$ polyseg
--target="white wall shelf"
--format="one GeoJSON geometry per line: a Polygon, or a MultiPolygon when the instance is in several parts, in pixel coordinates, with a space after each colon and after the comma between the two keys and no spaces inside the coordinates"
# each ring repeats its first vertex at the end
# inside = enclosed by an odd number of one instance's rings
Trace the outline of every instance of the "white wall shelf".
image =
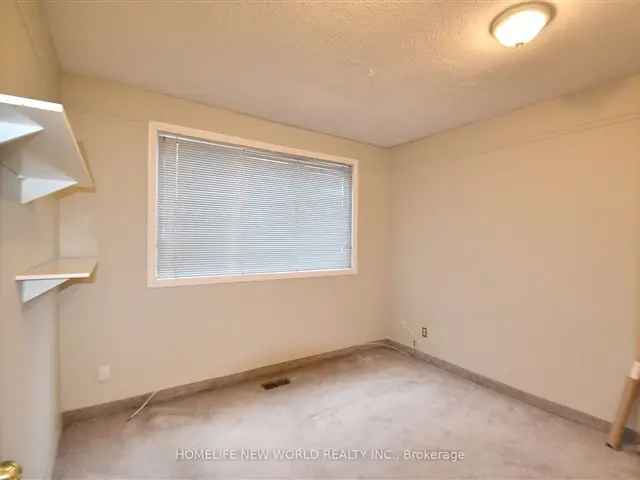
{"type": "Polygon", "coordinates": [[[60,104],[0,94],[0,161],[11,172],[12,178],[10,196],[21,203],[25,203],[71,186],[87,187],[92,185],[92,180],[88,169],[63,108],[60,104]]]}
{"type": "Polygon", "coordinates": [[[95,258],[60,258],[34,267],[23,273],[16,275],[16,281],[21,282],[21,298],[24,303],[39,295],[71,279],[78,279],[89,278],[92,274],[96,266],[97,262],[95,258]]]}

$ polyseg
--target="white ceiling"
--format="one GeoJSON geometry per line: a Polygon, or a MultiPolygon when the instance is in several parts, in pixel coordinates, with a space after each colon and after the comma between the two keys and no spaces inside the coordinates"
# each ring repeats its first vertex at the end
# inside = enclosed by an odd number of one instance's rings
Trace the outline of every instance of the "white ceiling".
{"type": "Polygon", "coordinates": [[[46,9],[58,54],[65,71],[102,77],[292,125],[383,146],[392,146],[532,103],[640,71],[640,0],[556,0],[557,16],[539,38],[523,48],[509,49],[499,46],[487,30],[493,17],[512,2],[463,0],[407,2],[270,1],[266,2],[131,2],[114,0],[106,2],[46,1],[46,9]]]}

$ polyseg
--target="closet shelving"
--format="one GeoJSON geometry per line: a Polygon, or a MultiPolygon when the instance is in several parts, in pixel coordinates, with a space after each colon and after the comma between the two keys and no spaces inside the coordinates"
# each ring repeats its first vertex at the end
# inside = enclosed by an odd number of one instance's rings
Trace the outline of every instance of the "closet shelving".
{"type": "Polygon", "coordinates": [[[11,178],[10,195],[22,204],[72,186],[87,187],[93,185],[87,166],[61,104],[0,94],[0,159],[9,172],[11,178]]]}
{"type": "MultiPolygon", "coordinates": [[[[6,181],[3,185],[3,194],[16,201],[23,204],[73,186],[82,187],[91,187],[93,183],[86,163],[61,104],[8,95],[0,94],[0,161],[6,170],[5,174],[6,181]]],[[[16,276],[15,280],[21,283],[21,298],[24,303],[72,278],[89,278],[96,267],[96,260],[92,258],[60,258],[34,267],[16,276]]]]}
{"type": "Polygon", "coordinates": [[[47,262],[32,268],[16,276],[16,281],[21,282],[21,298],[24,303],[39,295],[71,279],[83,279],[88,278],[92,275],[97,263],[96,259],[92,258],[59,258],[52,261],[47,262]]]}

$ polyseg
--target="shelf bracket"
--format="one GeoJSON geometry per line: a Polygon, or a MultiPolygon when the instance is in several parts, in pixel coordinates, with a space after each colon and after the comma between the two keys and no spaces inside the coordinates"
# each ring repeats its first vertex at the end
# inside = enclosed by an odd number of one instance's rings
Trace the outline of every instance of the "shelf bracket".
{"type": "Polygon", "coordinates": [[[25,280],[21,282],[21,298],[23,303],[27,302],[32,299],[54,288],[67,281],[69,279],[45,279],[41,280],[25,280]]]}
{"type": "Polygon", "coordinates": [[[74,180],[30,178],[28,177],[21,180],[20,199],[20,203],[27,203],[36,199],[64,189],[79,183],[74,180]]]}
{"type": "Polygon", "coordinates": [[[34,200],[56,192],[77,184],[78,182],[74,180],[70,180],[46,178],[25,177],[21,175],[17,175],[12,169],[3,164],[2,165],[7,171],[7,176],[6,193],[7,197],[22,204],[28,203],[34,200]]]}

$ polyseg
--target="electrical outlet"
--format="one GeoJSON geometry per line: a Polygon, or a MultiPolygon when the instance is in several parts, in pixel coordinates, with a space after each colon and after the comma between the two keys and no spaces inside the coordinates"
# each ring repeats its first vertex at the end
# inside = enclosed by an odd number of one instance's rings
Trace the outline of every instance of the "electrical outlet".
{"type": "Polygon", "coordinates": [[[422,327],[421,331],[422,335],[422,337],[427,338],[428,336],[428,331],[427,327],[422,327]]]}
{"type": "Polygon", "coordinates": [[[100,365],[98,368],[98,374],[97,378],[98,382],[103,383],[107,382],[110,380],[111,376],[111,372],[110,365],[106,364],[107,365],[100,365]]]}

